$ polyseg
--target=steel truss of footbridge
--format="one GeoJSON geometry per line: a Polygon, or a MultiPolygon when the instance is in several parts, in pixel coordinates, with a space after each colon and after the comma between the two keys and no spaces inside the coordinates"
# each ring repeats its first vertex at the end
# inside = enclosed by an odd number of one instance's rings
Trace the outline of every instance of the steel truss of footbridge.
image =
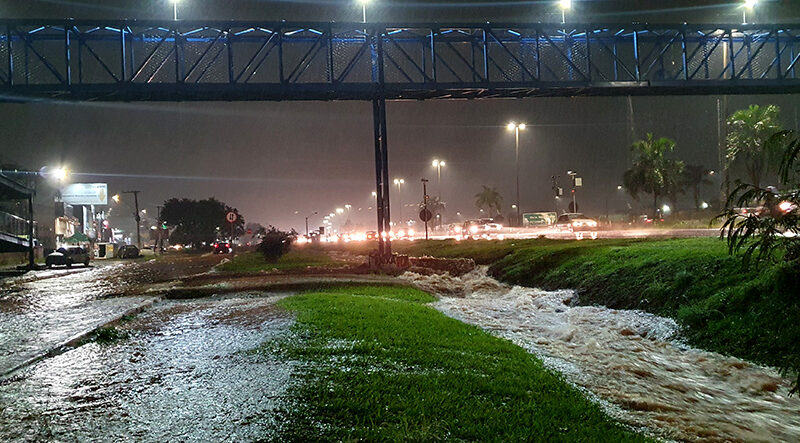
{"type": "Polygon", "coordinates": [[[676,95],[800,93],[800,25],[729,24],[719,25],[482,23],[432,24],[380,23],[87,20],[0,20],[0,100],[21,102],[41,99],[115,101],[373,100],[379,230],[389,230],[386,100],[509,98],[544,96],[676,95]]]}

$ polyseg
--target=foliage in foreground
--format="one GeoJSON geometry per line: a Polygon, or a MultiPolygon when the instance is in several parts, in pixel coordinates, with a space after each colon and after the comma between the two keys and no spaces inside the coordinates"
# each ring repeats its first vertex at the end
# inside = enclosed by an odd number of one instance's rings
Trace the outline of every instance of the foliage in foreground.
{"type": "Polygon", "coordinates": [[[296,406],[285,412],[286,424],[283,439],[295,441],[337,440],[358,441],[435,441],[439,440],[498,441],[572,440],[595,441],[642,441],[642,437],[624,430],[576,390],[546,370],[534,356],[507,341],[493,337],[477,328],[447,317],[422,303],[433,300],[429,295],[410,288],[360,287],[305,294],[281,301],[282,306],[298,313],[295,331],[302,340],[285,344],[286,357],[310,363],[302,368],[301,385],[295,388],[296,406]]]}

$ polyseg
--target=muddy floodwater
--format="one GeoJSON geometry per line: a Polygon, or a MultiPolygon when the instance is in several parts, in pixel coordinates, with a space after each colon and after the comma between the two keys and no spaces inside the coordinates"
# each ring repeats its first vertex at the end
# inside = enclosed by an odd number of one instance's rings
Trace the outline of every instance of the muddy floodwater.
{"type": "Polygon", "coordinates": [[[633,427],[645,428],[655,435],[671,439],[709,441],[800,441],[800,398],[788,396],[790,381],[779,376],[774,370],[758,366],[745,361],[691,348],[680,342],[676,323],[672,320],[637,311],[577,305],[574,291],[549,291],[503,285],[486,276],[484,268],[459,278],[407,274],[402,277],[425,289],[443,296],[434,306],[447,315],[482,328],[514,342],[541,357],[548,367],[563,374],[567,380],[585,391],[599,402],[616,418],[633,427]]]}
{"type": "Polygon", "coordinates": [[[237,441],[269,438],[276,432],[275,411],[283,402],[293,365],[266,352],[251,352],[262,344],[283,334],[292,323],[291,318],[276,308],[275,303],[281,295],[254,293],[187,301],[164,301],[117,328],[117,338],[107,342],[91,342],[19,371],[0,385],[0,441],[18,440],[39,441],[237,441]]]}

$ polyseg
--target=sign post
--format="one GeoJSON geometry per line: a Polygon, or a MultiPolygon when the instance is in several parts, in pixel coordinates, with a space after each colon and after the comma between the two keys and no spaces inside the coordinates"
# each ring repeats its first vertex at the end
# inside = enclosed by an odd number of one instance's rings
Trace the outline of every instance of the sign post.
{"type": "Polygon", "coordinates": [[[235,223],[238,219],[238,214],[232,211],[231,211],[226,214],[226,221],[229,223],[230,227],[230,236],[229,240],[232,245],[233,241],[234,225],[235,223]]]}
{"type": "Polygon", "coordinates": [[[427,186],[428,179],[421,179],[423,186],[423,208],[419,215],[421,220],[425,223],[425,239],[428,240],[429,238],[428,222],[432,219],[432,214],[427,207],[428,203],[427,186]]]}

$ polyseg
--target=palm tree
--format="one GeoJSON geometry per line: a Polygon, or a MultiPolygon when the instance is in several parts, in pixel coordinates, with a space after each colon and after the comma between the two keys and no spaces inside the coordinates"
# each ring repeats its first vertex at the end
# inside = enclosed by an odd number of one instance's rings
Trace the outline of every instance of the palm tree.
{"type": "Polygon", "coordinates": [[[710,171],[701,165],[688,164],[686,165],[681,178],[684,185],[692,189],[695,207],[695,209],[700,209],[700,190],[702,185],[708,185],[712,183],[709,178],[710,171]]]}
{"type": "Polygon", "coordinates": [[[482,190],[475,195],[476,200],[475,204],[477,208],[485,210],[487,213],[496,215],[500,213],[502,209],[503,198],[495,188],[492,188],[482,185],[482,190]]]}
{"type": "Polygon", "coordinates": [[[760,187],[762,177],[767,173],[772,165],[777,163],[779,159],[774,155],[767,142],[772,136],[781,131],[781,124],[779,120],[780,107],[773,105],[763,107],[756,105],[751,105],[746,109],[738,110],[731,115],[727,121],[729,131],[726,140],[726,169],[737,164],[743,166],[751,184],[756,187],[760,187]]]}
{"type": "Polygon", "coordinates": [[[646,139],[637,141],[631,146],[631,150],[635,157],[631,168],[624,173],[623,184],[633,198],[637,201],[640,193],[653,194],[653,213],[657,212],[659,198],[667,194],[674,204],[680,189],[677,178],[683,169],[683,162],[666,158],[665,154],[673,151],[675,147],[675,142],[667,138],[655,139],[652,133],[648,133],[646,139]]]}

